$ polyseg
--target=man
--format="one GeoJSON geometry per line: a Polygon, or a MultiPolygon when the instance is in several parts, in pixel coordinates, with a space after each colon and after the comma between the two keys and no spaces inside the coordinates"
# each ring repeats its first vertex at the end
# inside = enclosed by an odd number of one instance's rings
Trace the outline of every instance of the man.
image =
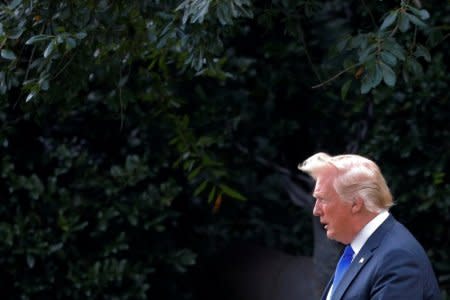
{"type": "Polygon", "coordinates": [[[323,300],[355,299],[359,300],[370,299],[386,299],[390,300],[407,299],[441,299],[439,287],[430,262],[423,248],[407,229],[388,212],[393,203],[392,196],[379,168],[373,161],[358,155],[346,155],[330,156],[324,153],[317,153],[300,165],[299,169],[311,175],[316,181],[313,196],[316,199],[312,214],[319,217],[326,231],[327,237],[347,245],[345,252],[338,264],[335,274],[326,287],[322,296],[323,300]]]}

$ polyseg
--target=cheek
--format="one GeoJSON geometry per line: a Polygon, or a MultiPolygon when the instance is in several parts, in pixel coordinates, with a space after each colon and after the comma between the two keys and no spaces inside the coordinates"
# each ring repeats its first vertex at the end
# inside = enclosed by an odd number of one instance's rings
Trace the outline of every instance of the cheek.
{"type": "Polygon", "coordinates": [[[334,221],[332,221],[335,228],[340,231],[345,229],[346,228],[348,224],[349,216],[347,212],[343,210],[336,210],[331,213],[330,214],[330,218],[334,221]]]}
{"type": "Polygon", "coordinates": [[[336,207],[333,206],[335,205],[329,204],[322,206],[322,210],[324,214],[333,218],[334,215],[336,215],[336,207]]]}

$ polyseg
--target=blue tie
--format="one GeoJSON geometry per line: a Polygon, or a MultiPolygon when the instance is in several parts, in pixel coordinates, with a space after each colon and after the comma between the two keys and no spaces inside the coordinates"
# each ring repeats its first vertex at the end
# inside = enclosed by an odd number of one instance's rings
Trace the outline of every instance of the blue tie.
{"type": "Polygon", "coordinates": [[[350,245],[346,245],[344,252],[341,257],[336,268],[335,275],[333,281],[333,294],[336,289],[340,281],[349,267],[351,263],[354,252],[350,245]]]}

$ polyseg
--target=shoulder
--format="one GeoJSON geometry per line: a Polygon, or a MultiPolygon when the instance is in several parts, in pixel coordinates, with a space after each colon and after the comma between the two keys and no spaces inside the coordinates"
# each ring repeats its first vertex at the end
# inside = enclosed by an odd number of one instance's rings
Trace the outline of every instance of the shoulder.
{"type": "Polygon", "coordinates": [[[383,274],[407,274],[412,277],[434,277],[431,263],[423,247],[405,226],[398,222],[394,218],[394,222],[390,228],[386,231],[379,244],[377,249],[373,253],[373,259],[376,264],[376,269],[383,274]]]}
{"type": "Polygon", "coordinates": [[[424,255],[425,251],[419,242],[409,230],[402,224],[392,217],[391,218],[392,225],[388,227],[379,247],[384,248],[400,254],[405,254],[409,253],[412,255],[424,255]]]}

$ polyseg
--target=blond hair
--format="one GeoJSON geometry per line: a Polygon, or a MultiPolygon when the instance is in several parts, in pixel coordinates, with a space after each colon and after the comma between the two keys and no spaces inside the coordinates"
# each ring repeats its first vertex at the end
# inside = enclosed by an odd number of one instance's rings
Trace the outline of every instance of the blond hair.
{"type": "Polygon", "coordinates": [[[321,152],[313,155],[299,165],[299,169],[309,174],[316,180],[319,173],[325,169],[332,167],[337,170],[337,174],[333,181],[333,187],[341,198],[346,201],[353,201],[356,197],[360,197],[364,201],[366,208],[370,211],[378,213],[383,210],[388,209],[394,204],[391,193],[381,172],[376,163],[362,156],[352,154],[348,154],[333,156],[321,152]]]}

